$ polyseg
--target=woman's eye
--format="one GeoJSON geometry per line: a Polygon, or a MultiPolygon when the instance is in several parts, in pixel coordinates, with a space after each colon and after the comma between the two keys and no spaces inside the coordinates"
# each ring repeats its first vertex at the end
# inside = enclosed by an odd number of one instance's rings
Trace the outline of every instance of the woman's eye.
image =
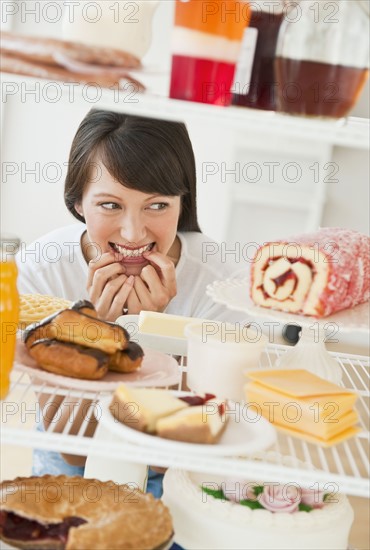
{"type": "Polygon", "coordinates": [[[168,203],[165,203],[161,202],[159,203],[155,203],[151,204],[149,208],[152,210],[162,210],[168,207],[168,203]]]}
{"type": "Polygon", "coordinates": [[[112,210],[120,208],[118,207],[120,206],[116,203],[112,202],[107,202],[105,203],[100,203],[102,204],[98,205],[107,210],[112,210]]]}

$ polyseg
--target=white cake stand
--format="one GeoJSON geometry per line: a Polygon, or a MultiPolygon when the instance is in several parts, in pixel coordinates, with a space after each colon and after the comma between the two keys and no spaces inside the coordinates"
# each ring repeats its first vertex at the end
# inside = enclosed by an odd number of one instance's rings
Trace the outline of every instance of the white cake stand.
{"type": "Polygon", "coordinates": [[[296,325],[302,327],[301,337],[297,344],[292,349],[281,356],[274,365],[279,368],[288,369],[303,368],[319,376],[337,384],[341,382],[342,370],[339,365],[327,351],[325,345],[326,332],[334,334],[338,332],[369,333],[369,303],[362,304],[354,308],[345,310],[321,319],[293,314],[265,308],[254,305],[249,297],[250,279],[230,279],[223,281],[216,281],[207,287],[207,294],[216,302],[224,305],[231,310],[242,312],[253,317],[268,319],[291,325],[296,325]]]}

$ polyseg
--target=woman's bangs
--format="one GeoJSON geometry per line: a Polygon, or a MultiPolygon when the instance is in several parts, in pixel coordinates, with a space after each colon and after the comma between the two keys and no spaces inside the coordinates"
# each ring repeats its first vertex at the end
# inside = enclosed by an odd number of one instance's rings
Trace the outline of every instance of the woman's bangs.
{"type": "Polygon", "coordinates": [[[157,150],[152,151],[148,154],[144,155],[140,147],[127,146],[123,143],[117,143],[118,140],[112,139],[104,142],[99,146],[98,156],[106,168],[114,179],[126,187],[137,190],[144,193],[150,193],[168,196],[181,196],[187,193],[187,187],[183,181],[184,175],[180,165],[176,160],[167,156],[163,155],[157,150]]]}

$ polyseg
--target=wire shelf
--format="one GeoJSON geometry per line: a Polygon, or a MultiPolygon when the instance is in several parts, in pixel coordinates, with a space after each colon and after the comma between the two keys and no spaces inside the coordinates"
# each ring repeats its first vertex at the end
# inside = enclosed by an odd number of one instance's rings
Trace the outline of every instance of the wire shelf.
{"type": "MultiPolygon", "coordinates": [[[[147,445],[135,444],[120,440],[105,442],[87,435],[89,421],[95,415],[99,418],[98,401],[110,392],[79,391],[33,383],[26,373],[13,371],[11,389],[6,400],[1,402],[1,443],[44,449],[79,455],[94,455],[107,458],[118,457],[129,457],[129,461],[144,464],[148,463],[164,467],[173,467],[219,475],[226,473],[230,476],[269,480],[283,483],[296,482],[308,487],[318,483],[321,488],[368,498],[369,487],[369,359],[361,356],[332,353],[343,370],[342,384],[347,388],[355,390],[359,395],[357,406],[362,430],[356,437],[330,448],[324,448],[278,432],[277,442],[269,451],[293,457],[292,466],[288,467],[282,464],[275,464],[247,456],[227,457],[181,453],[155,448],[147,445]],[[50,412],[54,419],[45,432],[35,431],[34,425],[44,419],[48,402],[52,407],[55,397],[59,395],[59,408],[50,412]],[[37,395],[46,396],[46,409],[38,406],[37,395]],[[76,428],[76,416],[83,409],[84,422],[76,428]],[[30,401],[35,405],[30,408],[30,401]],[[305,470],[300,464],[305,463],[305,470]]],[[[272,367],[277,358],[291,348],[287,346],[269,345],[262,354],[260,366],[264,368],[272,367]]],[[[183,374],[182,381],[176,389],[185,389],[185,356],[177,356],[179,367],[183,374]]]]}

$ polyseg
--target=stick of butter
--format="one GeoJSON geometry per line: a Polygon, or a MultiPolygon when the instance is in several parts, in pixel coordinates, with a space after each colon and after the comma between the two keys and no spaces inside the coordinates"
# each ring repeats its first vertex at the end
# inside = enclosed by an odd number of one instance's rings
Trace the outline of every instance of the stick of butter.
{"type": "Polygon", "coordinates": [[[201,323],[204,322],[213,322],[195,318],[148,311],[141,311],[139,315],[138,326],[140,333],[153,334],[164,336],[179,338],[185,338],[184,329],[187,324],[197,322],[201,323]]]}

